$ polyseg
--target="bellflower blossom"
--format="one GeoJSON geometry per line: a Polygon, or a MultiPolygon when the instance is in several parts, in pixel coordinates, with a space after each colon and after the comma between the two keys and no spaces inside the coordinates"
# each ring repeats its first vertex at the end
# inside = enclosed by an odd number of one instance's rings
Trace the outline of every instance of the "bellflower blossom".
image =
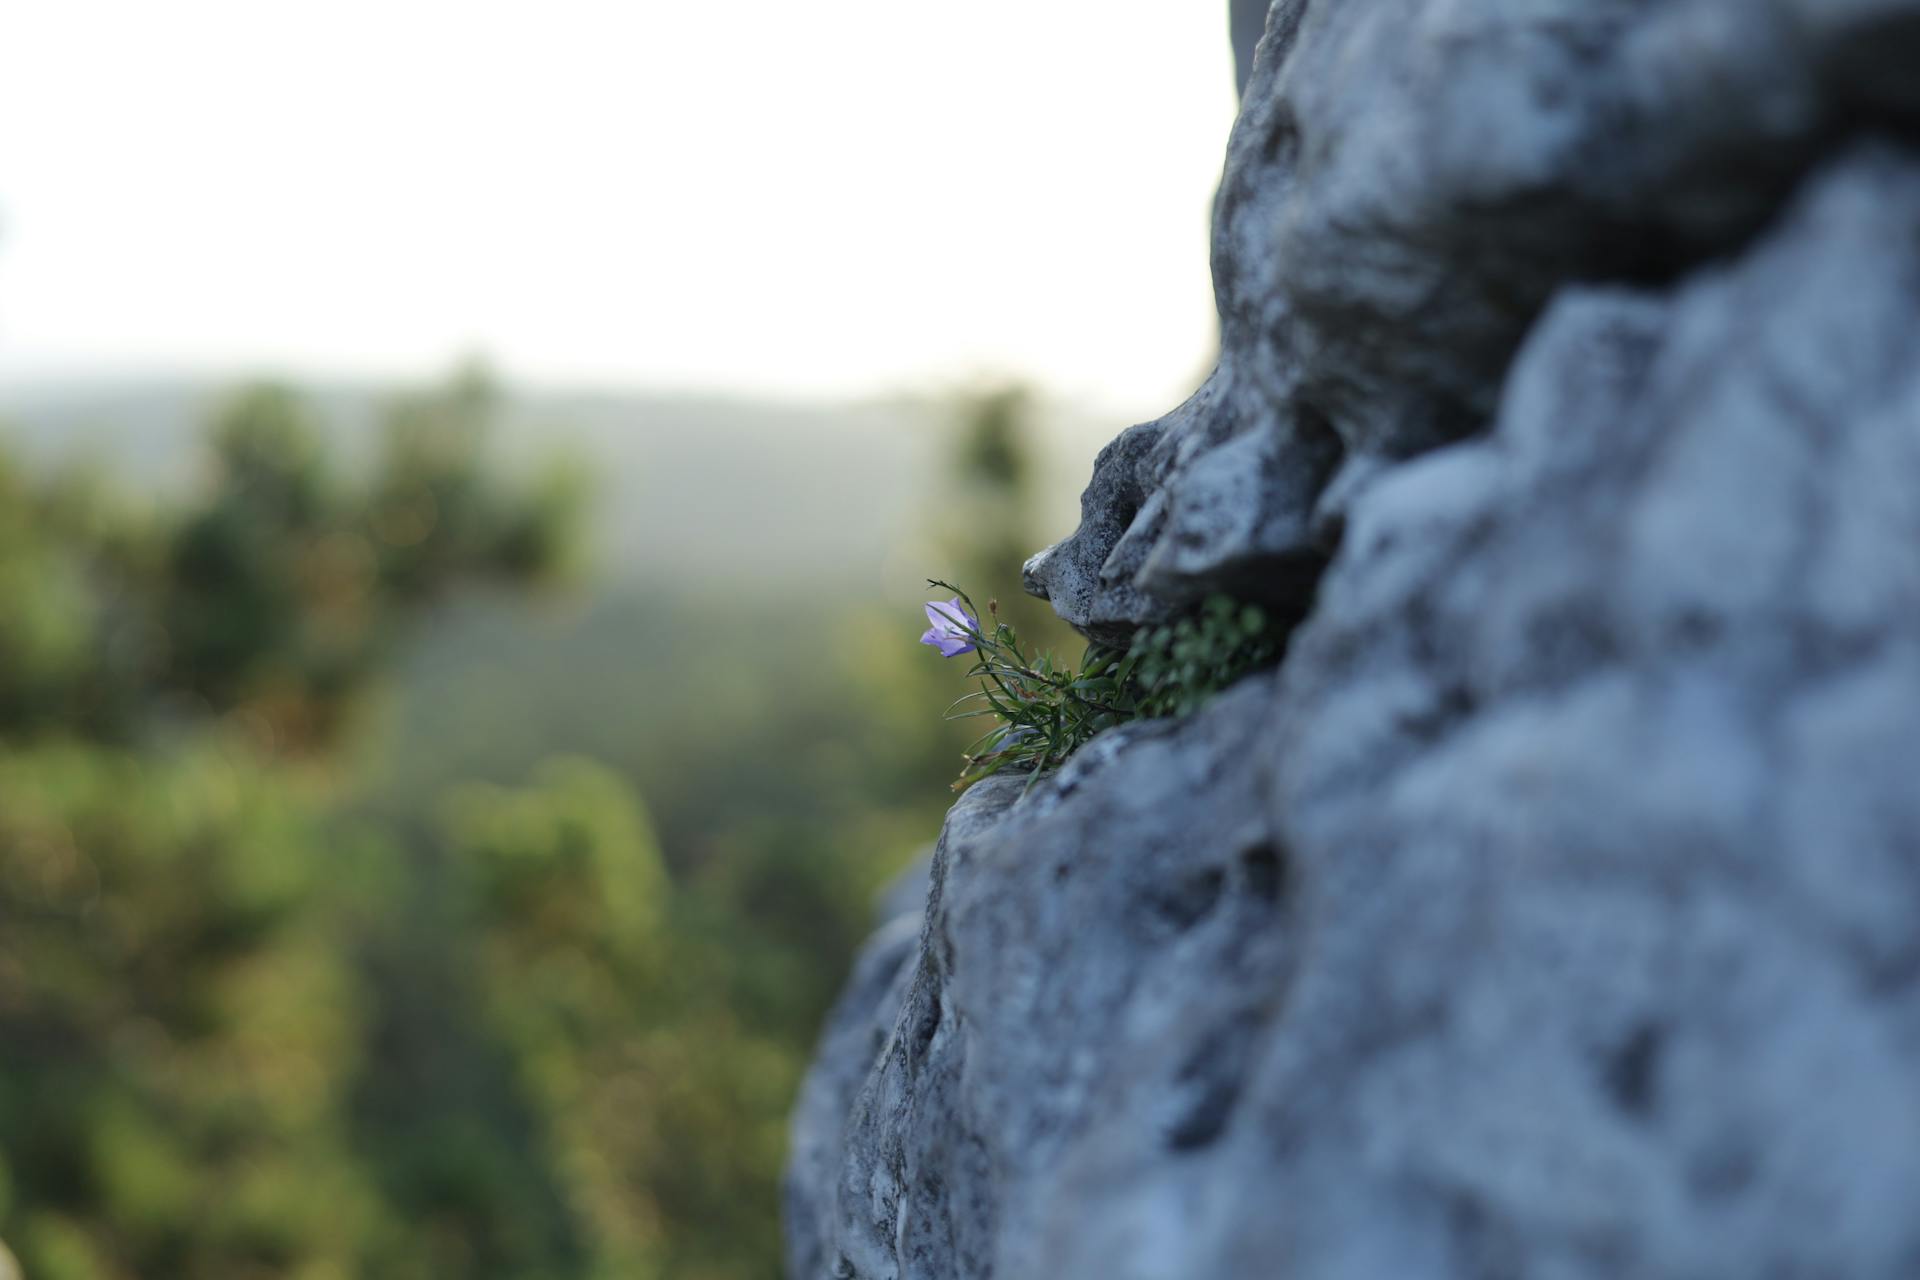
{"type": "Polygon", "coordinates": [[[967,632],[978,632],[978,621],[967,613],[960,598],[956,597],[947,602],[930,602],[925,605],[925,612],[931,625],[921,638],[921,643],[935,647],[944,658],[975,651],[976,647],[967,632]]]}

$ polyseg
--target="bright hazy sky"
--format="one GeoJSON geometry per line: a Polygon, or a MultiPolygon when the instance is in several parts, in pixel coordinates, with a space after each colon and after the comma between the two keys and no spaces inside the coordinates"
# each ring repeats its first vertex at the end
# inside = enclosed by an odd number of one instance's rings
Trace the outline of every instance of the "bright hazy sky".
{"type": "Polygon", "coordinates": [[[1213,341],[1206,216],[1234,106],[1225,4],[1138,0],[680,0],[453,0],[0,0],[0,381],[166,371],[420,376],[480,350],[515,378],[810,397],[924,389],[983,372],[1027,375],[1062,395],[1147,411],[1168,407],[1194,383],[1213,341]]]}

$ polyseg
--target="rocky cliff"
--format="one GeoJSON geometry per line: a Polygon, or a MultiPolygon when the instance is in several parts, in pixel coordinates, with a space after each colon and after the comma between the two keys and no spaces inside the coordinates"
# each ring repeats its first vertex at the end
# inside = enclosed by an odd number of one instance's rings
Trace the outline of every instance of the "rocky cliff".
{"type": "Polygon", "coordinates": [[[1254,66],[1216,207],[1213,262],[1224,344],[1217,371],[1186,405],[1121,435],[1097,460],[1078,531],[1028,564],[1029,585],[1087,633],[1115,640],[1221,589],[1300,619],[1282,664],[1189,717],[1113,729],[1022,798],[1019,779],[978,785],[951,812],[924,897],[905,897],[858,962],[796,1113],[787,1213],[792,1280],[1059,1280],[1902,1277],[1920,1276],[1920,0],[1276,0],[1254,66]]]}

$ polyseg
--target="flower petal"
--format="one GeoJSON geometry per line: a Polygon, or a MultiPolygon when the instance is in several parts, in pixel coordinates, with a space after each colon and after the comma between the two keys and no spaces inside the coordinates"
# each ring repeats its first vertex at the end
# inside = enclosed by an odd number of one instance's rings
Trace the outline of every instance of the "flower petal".
{"type": "Polygon", "coordinates": [[[921,638],[921,643],[936,647],[944,657],[951,657],[975,650],[975,645],[968,635],[969,631],[978,632],[977,622],[965,609],[957,596],[949,602],[926,602],[924,608],[928,619],[932,626],[921,638]]]}
{"type": "Polygon", "coordinates": [[[956,597],[950,601],[929,603],[926,607],[929,618],[934,621],[936,628],[945,624],[951,629],[977,628],[976,620],[966,611],[960,599],[956,597]]]}

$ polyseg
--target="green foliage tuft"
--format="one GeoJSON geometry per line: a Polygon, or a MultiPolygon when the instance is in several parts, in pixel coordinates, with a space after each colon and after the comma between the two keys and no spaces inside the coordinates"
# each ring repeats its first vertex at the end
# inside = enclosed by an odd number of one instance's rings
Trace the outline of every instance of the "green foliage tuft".
{"type": "MultiPolygon", "coordinates": [[[[956,791],[1008,768],[1031,770],[1029,785],[1048,769],[1058,766],[1096,734],[1128,721],[1188,714],[1243,677],[1279,662],[1286,636],[1263,609],[1216,594],[1189,617],[1138,632],[1126,650],[1090,644],[1077,671],[1059,664],[1049,651],[1028,656],[1013,625],[1000,620],[999,602],[989,600],[986,626],[957,626],[974,645],[975,662],[967,674],[980,681],[980,688],[956,701],[948,712],[951,719],[989,718],[999,721],[968,748],[956,791]]],[[[947,582],[929,579],[929,586],[954,593],[976,620],[981,615],[965,592],[947,582]]]]}
{"type": "Polygon", "coordinates": [[[1276,664],[1282,655],[1284,636],[1260,606],[1238,604],[1222,594],[1209,597],[1196,614],[1137,633],[1127,651],[1134,713],[1142,718],[1188,714],[1247,674],[1276,664]]]}

